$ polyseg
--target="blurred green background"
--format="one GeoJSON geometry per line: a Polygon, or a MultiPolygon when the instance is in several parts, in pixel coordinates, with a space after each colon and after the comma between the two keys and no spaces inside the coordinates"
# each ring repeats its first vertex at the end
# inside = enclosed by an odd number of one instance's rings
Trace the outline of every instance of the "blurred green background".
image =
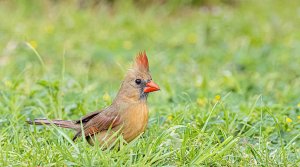
{"type": "MultiPolygon", "coordinates": [[[[0,7],[0,133],[0,165],[5,166],[9,164],[16,165],[43,166],[82,165],[88,162],[90,166],[111,164],[118,165],[184,165],[192,163],[215,166],[239,164],[266,165],[299,165],[300,93],[300,1],[290,0],[189,0],[185,1],[175,0],[136,0],[92,1],[23,0],[0,0],[0,7]],[[142,139],[135,143],[133,152],[138,151],[137,155],[147,154],[150,148],[158,151],[150,151],[150,161],[140,158],[133,159],[129,154],[133,147],[127,146],[124,152],[115,156],[111,153],[94,152],[84,142],[77,145],[89,148],[81,150],[83,155],[95,154],[108,157],[96,159],[74,158],[74,154],[66,155],[59,148],[70,147],[57,131],[52,131],[47,128],[36,129],[25,124],[26,119],[40,117],[67,119],[75,119],[87,113],[107,106],[116,94],[120,84],[135,55],[145,50],[150,60],[150,68],[154,81],[159,84],[162,90],[149,96],[150,118],[148,130],[142,139]],[[208,144],[220,144],[230,136],[234,137],[235,144],[223,152],[222,156],[210,155],[206,158],[206,148],[215,148],[208,144]],[[158,134],[178,125],[189,126],[167,140],[155,140],[158,134]],[[169,145],[163,148],[162,142],[180,143],[180,149],[169,145]],[[151,156],[159,156],[164,153],[168,155],[163,159],[152,162],[151,156]],[[157,145],[150,145],[153,140],[161,143],[157,145]],[[198,132],[204,126],[207,130],[198,132]],[[34,160],[33,155],[40,157],[34,160]],[[212,109],[217,102],[216,108],[212,109]]],[[[71,137],[73,132],[61,131],[71,137]]]]}

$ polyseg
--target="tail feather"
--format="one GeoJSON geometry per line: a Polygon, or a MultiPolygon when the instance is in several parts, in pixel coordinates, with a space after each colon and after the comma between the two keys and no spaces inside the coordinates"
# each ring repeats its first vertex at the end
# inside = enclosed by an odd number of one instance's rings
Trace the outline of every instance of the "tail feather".
{"type": "Polygon", "coordinates": [[[30,120],[25,121],[29,124],[36,125],[53,125],[53,124],[59,127],[72,129],[76,130],[80,129],[80,125],[76,124],[72,121],[66,120],[54,120],[40,119],[36,119],[32,121],[30,120]]]}

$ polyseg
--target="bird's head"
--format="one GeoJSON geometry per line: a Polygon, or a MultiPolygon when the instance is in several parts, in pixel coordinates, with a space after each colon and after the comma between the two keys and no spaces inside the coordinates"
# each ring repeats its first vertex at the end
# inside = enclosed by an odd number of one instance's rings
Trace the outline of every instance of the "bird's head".
{"type": "Polygon", "coordinates": [[[136,57],[132,68],[130,69],[129,69],[123,82],[119,93],[118,96],[122,96],[124,98],[129,100],[134,101],[146,100],[147,98],[148,93],[160,90],[159,86],[152,80],[149,69],[149,65],[147,56],[145,52],[140,52],[136,57]]]}

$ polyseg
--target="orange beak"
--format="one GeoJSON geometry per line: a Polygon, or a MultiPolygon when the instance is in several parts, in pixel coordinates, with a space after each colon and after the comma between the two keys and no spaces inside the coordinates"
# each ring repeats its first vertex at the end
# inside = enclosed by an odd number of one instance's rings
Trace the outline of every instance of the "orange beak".
{"type": "Polygon", "coordinates": [[[147,93],[156,91],[160,90],[159,86],[151,80],[150,82],[146,83],[146,87],[144,88],[144,92],[147,93]]]}

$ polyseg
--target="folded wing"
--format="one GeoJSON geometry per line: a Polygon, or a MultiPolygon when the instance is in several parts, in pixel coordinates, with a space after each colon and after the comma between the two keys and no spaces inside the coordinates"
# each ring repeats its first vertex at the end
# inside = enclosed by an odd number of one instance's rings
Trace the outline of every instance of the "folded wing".
{"type": "Polygon", "coordinates": [[[102,131],[107,130],[113,128],[121,124],[120,117],[116,114],[112,114],[110,113],[109,115],[104,113],[100,113],[90,119],[89,121],[84,124],[83,128],[84,132],[82,132],[82,129],[79,130],[74,137],[73,140],[75,140],[83,134],[85,138],[86,137],[91,136],[102,131]]]}

